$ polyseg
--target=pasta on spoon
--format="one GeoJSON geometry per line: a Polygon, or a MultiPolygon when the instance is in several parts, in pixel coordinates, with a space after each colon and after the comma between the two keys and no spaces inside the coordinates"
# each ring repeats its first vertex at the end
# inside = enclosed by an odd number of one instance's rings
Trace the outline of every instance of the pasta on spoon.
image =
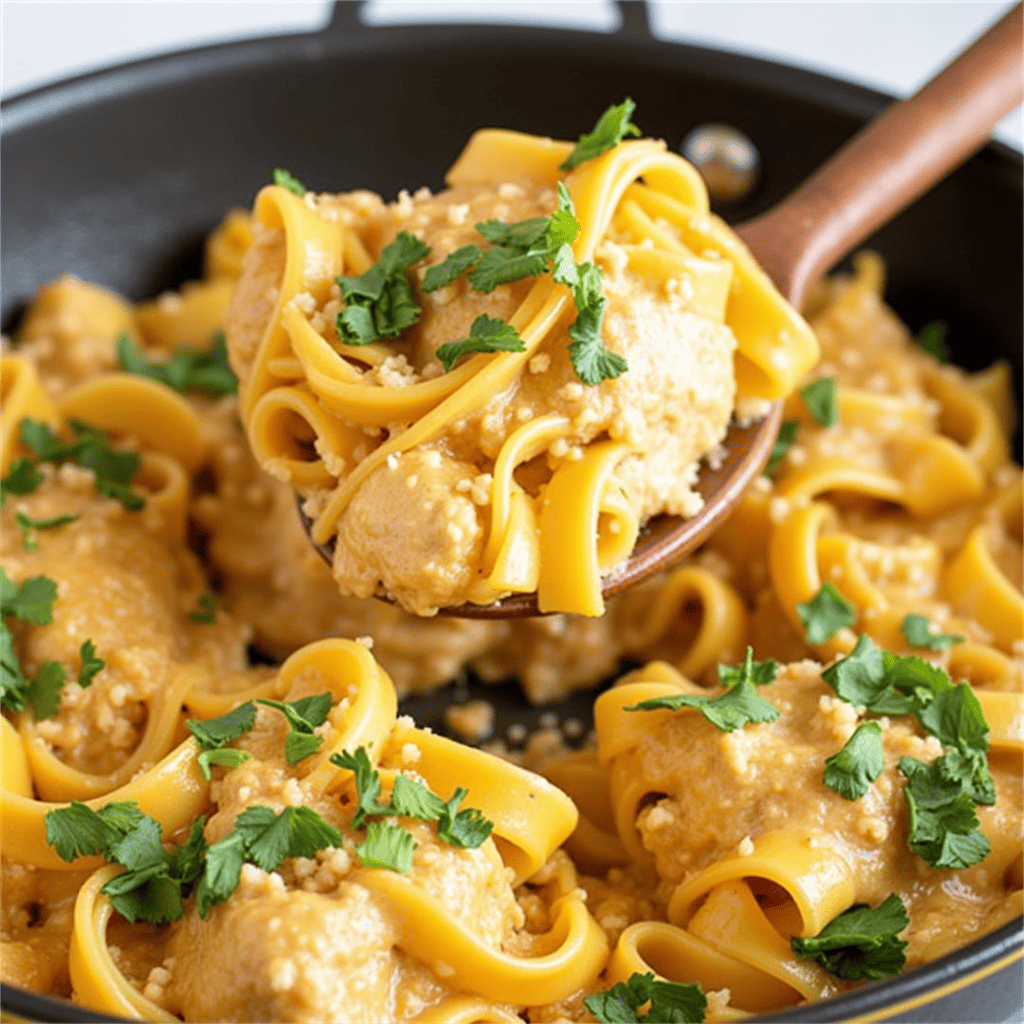
{"type": "Polygon", "coordinates": [[[228,317],[228,347],[241,384],[241,416],[258,462],[301,495],[314,542],[334,544],[333,572],[343,594],[388,597],[421,616],[467,602],[486,606],[509,594],[537,592],[539,610],[602,614],[601,577],[627,558],[644,523],[657,514],[694,515],[703,501],[693,487],[702,458],[715,458],[731,419],[763,416],[772,401],[785,397],[817,359],[817,342],[727,226],[709,212],[706,188],[695,170],[658,141],[636,137],[628,101],[610,109],[577,145],[503,130],[477,131],[447,175],[448,189],[434,196],[425,189],[387,205],[370,191],[315,196],[284,173],[255,200],[257,235],[228,317]]]}

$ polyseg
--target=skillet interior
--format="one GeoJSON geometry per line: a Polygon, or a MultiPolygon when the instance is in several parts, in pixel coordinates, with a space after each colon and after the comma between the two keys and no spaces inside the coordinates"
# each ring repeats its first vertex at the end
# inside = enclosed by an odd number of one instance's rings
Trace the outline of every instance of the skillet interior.
{"type": "MultiPolygon", "coordinates": [[[[0,214],[4,331],[11,330],[29,297],[45,281],[68,271],[139,300],[198,274],[202,239],[228,207],[247,206],[274,166],[286,166],[310,187],[334,191],[368,186],[390,198],[402,187],[441,187],[443,172],[474,128],[492,124],[573,139],[608,105],[628,95],[636,99],[641,128],[675,146],[692,127],[722,120],[744,131],[760,150],[764,171],[757,189],[740,204],[719,211],[734,223],[747,219],[780,199],[888,100],[887,96],[814,74],[731,54],[655,41],[647,31],[642,5],[623,4],[623,29],[611,35],[499,26],[397,26],[369,29],[358,22],[358,4],[338,4],[334,25],[320,33],[220,45],[115,68],[21,95],[4,104],[0,214]]],[[[953,358],[972,369],[1009,357],[1021,378],[1022,279],[1020,154],[993,144],[868,241],[889,266],[888,298],[913,329],[938,318],[949,324],[953,358]]],[[[892,1016],[883,1010],[981,968],[994,966],[1019,949],[1021,926],[1017,921],[959,954],[844,998],[784,1014],[791,1021],[876,1020],[1007,1020],[1022,1004],[1019,964],[965,997],[892,1016]]],[[[3,994],[4,1010],[42,1020],[111,1020],[7,986],[3,994]]],[[[535,724],[541,712],[525,707],[518,688],[487,688],[486,695],[499,708],[499,722],[535,724]]],[[[404,705],[423,724],[437,724],[451,689],[404,705]]],[[[581,694],[558,709],[561,714],[585,718],[593,695],[581,694]]]]}

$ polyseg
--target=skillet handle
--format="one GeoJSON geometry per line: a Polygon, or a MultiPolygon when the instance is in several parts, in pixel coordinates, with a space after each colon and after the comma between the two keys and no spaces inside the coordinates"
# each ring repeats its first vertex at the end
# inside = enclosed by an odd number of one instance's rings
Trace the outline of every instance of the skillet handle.
{"type": "MultiPolygon", "coordinates": [[[[615,6],[619,9],[620,26],[615,34],[632,40],[652,38],[649,15],[649,6],[647,0],[615,0],[615,6]]],[[[349,34],[362,31],[368,31],[369,27],[361,16],[362,10],[366,5],[365,0],[335,0],[330,18],[323,30],[325,34],[349,34]]]]}

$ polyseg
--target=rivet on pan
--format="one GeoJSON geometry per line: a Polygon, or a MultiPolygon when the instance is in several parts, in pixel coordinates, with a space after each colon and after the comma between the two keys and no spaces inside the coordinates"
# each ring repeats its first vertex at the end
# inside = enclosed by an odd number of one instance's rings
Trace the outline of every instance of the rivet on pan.
{"type": "Polygon", "coordinates": [[[729,125],[718,123],[709,123],[692,130],[683,140],[680,146],[680,154],[695,166],[704,179],[713,201],[732,202],[745,196],[757,182],[760,166],[760,156],[752,142],[740,131],[729,125]]]}

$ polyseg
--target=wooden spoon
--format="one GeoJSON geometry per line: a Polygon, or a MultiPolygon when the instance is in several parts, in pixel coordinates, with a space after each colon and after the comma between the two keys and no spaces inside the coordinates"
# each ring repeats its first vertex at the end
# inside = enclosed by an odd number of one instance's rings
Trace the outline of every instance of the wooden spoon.
{"type": "MultiPolygon", "coordinates": [[[[1023,4],[1018,4],[968,49],[911,98],[893,104],[857,133],[828,161],[781,204],[735,230],[791,305],[801,308],[809,289],[841,258],[985,144],[995,124],[1022,103],[1024,38],[1023,4]]],[[[602,593],[607,600],[674,563],[701,545],[727,518],[764,467],[774,446],[782,416],[782,403],[775,403],[765,419],[749,427],[732,426],[722,444],[729,454],[721,466],[701,469],[697,489],[706,503],[698,515],[685,519],[668,515],[655,517],[645,526],[628,561],[602,578],[602,593]]],[[[506,618],[539,615],[535,594],[517,594],[489,605],[464,604],[441,612],[468,618],[506,618]]],[[[316,546],[328,563],[333,562],[330,546],[316,546]]]]}

